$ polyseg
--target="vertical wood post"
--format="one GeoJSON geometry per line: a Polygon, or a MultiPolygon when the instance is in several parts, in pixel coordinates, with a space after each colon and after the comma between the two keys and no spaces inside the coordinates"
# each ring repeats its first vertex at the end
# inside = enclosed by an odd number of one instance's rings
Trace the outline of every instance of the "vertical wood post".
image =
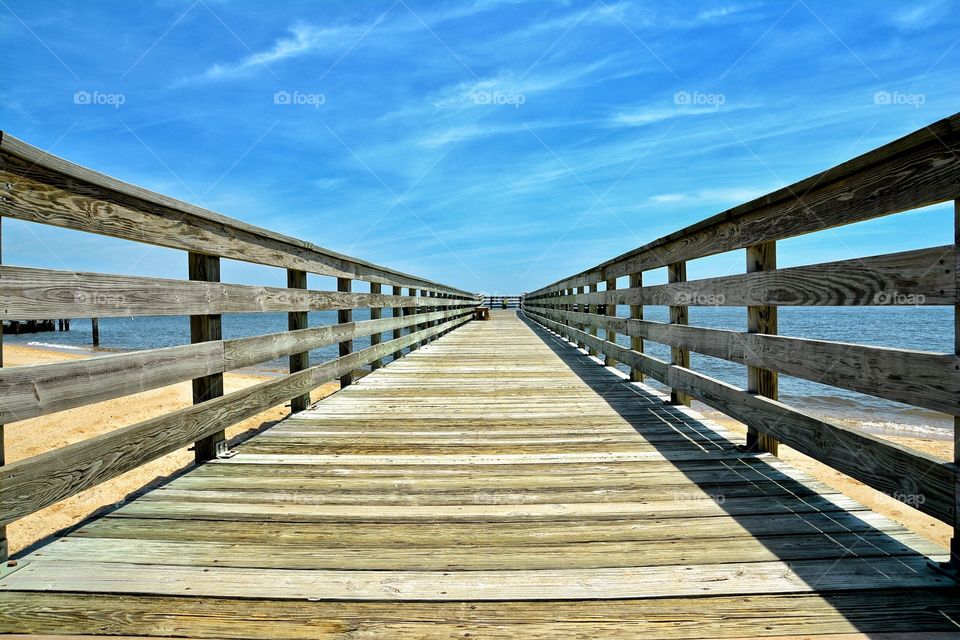
{"type": "Polygon", "coordinates": [[[91,318],[92,340],[92,345],[95,347],[99,347],[100,342],[99,325],[98,318],[91,318]]]}
{"type": "MultiPolygon", "coordinates": [[[[212,256],[190,252],[188,256],[189,279],[196,281],[220,282],[220,257],[212,256]]],[[[222,340],[222,324],[220,315],[190,315],[191,343],[222,340]]],[[[192,380],[193,396],[193,403],[198,404],[223,395],[223,373],[217,373],[192,380]]],[[[225,430],[220,430],[195,442],[194,448],[195,460],[198,463],[215,458],[219,449],[225,446],[225,430]]]]}
{"type": "MultiPolygon", "coordinates": [[[[642,287],[642,272],[630,274],[629,279],[629,287],[632,289],[638,289],[642,287]]],[[[643,338],[636,336],[631,336],[631,350],[641,353],[644,353],[644,342],[643,338]]],[[[643,305],[636,305],[630,305],[630,317],[634,319],[643,320],[643,305]]],[[[636,382],[644,382],[644,374],[638,369],[632,368],[630,374],[630,380],[636,382]]]]}
{"type": "MultiPolygon", "coordinates": [[[[689,310],[687,305],[669,305],[670,323],[686,325],[689,321],[689,310]]],[[[669,283],[680,282],[685,282],[687,278],[686,262],[678,262],[668,265],[668,279],[669,283]]],[[[690,367],[690,355],[689,350],[671,347],[671,364],[686,368],[690,367]]],[[[672,388],[670,396],[670,404],[691,406],[691,397],[672,388]]]]}
{"type": "MultiPolygon", "coordinates": [[[[6,525],[0,525],[0,563],[4,563],[8,560],[9,549],[6,529],[6,525]]],[[[5,466],[5,442],[4,425],[0,423],[0,467],[5,466]]],[[[3,368],[3,340],[2,321],[0,321],[0,368],[3,368]]],[[[0,215],[0,264],[2,264],[2,223],[3,219],[0,215]]]]}
{"type": "MultiPolygon", "coordinates": [[[[598,336],[598,330],[596,325],[592,319],[591,319],[587,329],[590,335],[594,336],[598,336]]],[[[598,305],[594,303],[588,305],[588,313],[593,314],[598,314],[598,305]]],[[[598,289],[597,283],[587,285],[587,293],[595,293],[598,289]]],[[[593,356],[598,355],[598,351],[591,346],[588,346],[587,350],[589,355],[593,356]]]]}
{"type": "MultiPolygon", "coordinates": [[[[772,270],[776,270],[776,241],[768,241],[746,248],[746,269],[748,273],[772,270]]],[[[748,306],[748,332],[776,335],[778,331],[778,321],[777,308],[773,306],[748,306]]],[[[774,399],[778,399],[778,374],[774,371],[748,366],[748,392],[774,399]]],[[[778,442],[773,438],[748,426],[746,444],[748,449],[769,452],[776,455],[778,451],[778,442]]]]}
{"type": "MultiPolygon", "coordinates": [[[[376,307],[370,306],[370,320],[377,320],[382,318],[382,311],[381,307],[376,307]]],[[[381,343],[382,333],[376,332],[370,335],[370,342],[371,346],[377,345],[381,343]]],[[[380,283],[370,283],[370,293],[378,295],[382,293],[382,288],[380,283]]],[[[371,362],[371,371],[374,371],[382,367],[382,357],[371,362]]]]}
{"type": "MultiPolygon", "coordinates": [[[[588,306],[581,302],[576,305],[577,312],[584,313],[588,312],[588,306]]],[[[586,344],[582,340],[578,339],[576,342],[578,347],[582,349],[586,349],[586,344]]],[[[576,288],[577,295],[582,295],[585,291],[585,287],[580,286],[576,288]]],[[[580,331],[585,331],[586,327],[583,323],[577,323],[576,328],[580,331]]]]}
{"type": "MultiPolygon", "coordinates": [[[[307,272],[299,270],[287,269],[287,287],[293,289],[307,289],[307,272]]],[[[289,355],[289,372],[293,373],[309,368],[309,352],[301,352],[289,355]]],[[[301,312],[288,312],[288,328],[291,331],[308,328],[308,311],[301,312]]],[[[291,413],[295,413],[306,409],[310,403],[310,396],[309,393],[291,399],[291,413]]]]}
{"type": "MultiPolygon", "coordinates": [[[[615,317],[617,308],[615,301],[610,298],[608,293],[608,301],[605,307],[606,316],[611,317],[615,317]]],[[[617,290],[617,282],[616,278],[608,278],[606,281],[606,289],[608,292],[617,290]]],[[[605,353],[604,365],[610,367],[616,367],[617,361],[610,355],[605,353]]],[[[607,329],[605,339],[616,344],[617,340],[617,334],[607,329]]]]}
{"type": "MultiPolygon", "coordinates": [[[[395,318],[404,316],[404,312],[403,307],[392,307],[392,316],[395,318]]],[[[403,329],[398,327],[398,328],[393,329],[392,338],[395,339],[401,338],[403,329]]],[[[392,293],[394,296],[398,296],[402,295],[402,288],[393,284],[392,289],[392,293]]],[[[402,355],[402,350],[397,350],[392,355],[392,360],[398,360],[402,355]]]]}
{"type": "MultiPolygon", "coordinates": [[[[353,316],[352,308],[338,309],[338,323],[340,324],[352,322],[353,316]]],[[[353,353],[353,339],[343,341],[339,343],[339,356],[342,357],[353,353]]],[[[338,278],[337,279],[338,292],[343,292],[348,293],[352,291],[352,280],[349,278],[338,278]]],[[[353,380],[353,372],[349,371],[340,377],[340,388],[342,389],[352,384],[353,380]]]]}
{"type": "MultiPolygon", "coordinates": [[[[956,573],[960,574],[960,472],[955,475],[954,498],[955,507],[954,512],[954,530],[950,546],[950,568],[956,573]]],[[[960,265],[960,219],[960,198],[955,203],[955,239],[954,262],[955,281],[960,292],[960,274],[957,273],[957,269],[960,265]]],[[[953,457],[955,466],[960,467],[960,417],[954,416],[954,446],[953,457]]],[[[960,301],[955,306],[955,353],[960,357],[960,301]]]]}
{"type": "MultiPolygon", "coordinates": [[[[413,306],[405,307],[404,315],[416,315],[417,311],[417,304],[416,299],[417,293],[417,289],[408,287],[407,292],[407,296],[414,298],[413,306]]],[[[408,328],[408,334],[416,332],[419,327],[419,323],[415,323],[408,328]]],[[[419,345],[418,343],[413,343],[408,348],[408,354],[417,349],[419,345]]]]}

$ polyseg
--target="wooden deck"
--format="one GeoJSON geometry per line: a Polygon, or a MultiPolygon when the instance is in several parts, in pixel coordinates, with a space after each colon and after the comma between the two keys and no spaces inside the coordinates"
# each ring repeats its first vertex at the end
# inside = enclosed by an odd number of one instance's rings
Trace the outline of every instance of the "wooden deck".
{"type": "Polygon", "coordinates": [[[951,581],[928,567],[925,555],[941,557],[943,550],[771,457],[738,452],[731,435],[644,387],[630,383],[556,337],[507,311],[494,310],[492,321],[470,323],[241,445],[232,459],[207,462],[22,558],[0,578],[0,630],[16,633],[224,638],[411,637],[743,637],[916,632],[952,634],[960,631],[960,594],[951,581]]]}

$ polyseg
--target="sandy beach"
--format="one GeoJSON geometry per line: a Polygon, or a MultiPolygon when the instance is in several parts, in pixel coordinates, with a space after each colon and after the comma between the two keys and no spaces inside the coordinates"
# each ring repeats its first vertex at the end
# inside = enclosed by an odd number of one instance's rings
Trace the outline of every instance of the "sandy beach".
{"type": "MultiPolygon", "coordinates": [[[[191,405],[191,384],[184,382],[179,384],[11,424],[6,426],[6,450],[8,463],[22,459],[184,407],[191,405]]],[[[182,450],[157,460],[18,521],[8,527],[11,552],[15,552],[59,530],[79,522],[98,509],[119,503],[129,494],[192,463],[192,451],[182,450]]],[[[780,457],[810,475],[944,547],[948,546],[952,531],[949,526],[785,446],[780,447],[780,457]]],[[[91,356],[91,352],[71,353],[31,347],[5,345],[4,364],[10,366],[61,361],[91,356]]],[[[228,438],[238,438],[274,423],[288,414],[288,409],[280,405],[227,429],[228,438]]],[[[952,444],[943,441],[914,438],[887,437],[891,440],[947,460],[952,444]]],[[[269,378],[249,372],[225,373],[224,384],[226,394],[260,382],[269,378]]],[[[706,417],[738,433],[746,433],[744,425],[696,405],[706,417]]],[[[311,398],[318,400],[338,390],[338,383],[332,382],[314,391],[311,398]]]]}
{"type": "MultiPolygon", "coordinates": [[[[6,459],[8,463],[26,458],[188,406],[192,403],[191,382],[184,382],[179,384],[5,425],[6,459]]],[[[50,534],[77,523],[98,509],[120,503],[129,493],[192,464],[193,453],[185,449],[168,455],[28,516],[8,526],[7,531],[11,553],[15,553],[50,534]]],[[[92,352],[71,353],[16,345],[3,345],[4,367],[64,361],[93,356],[92,352]]],[[[288,408],[279,405],[227,429],[228,438],[241,437],[283,418],[290,412],[288,408]]],[[[224,392],[229,393],[259,383],[270,378],[246,372],[224,374],[224,392]]],[[[337,390],[340,384],[332,382],[313,391],[312,399],[317,400],[337,390]]]]}

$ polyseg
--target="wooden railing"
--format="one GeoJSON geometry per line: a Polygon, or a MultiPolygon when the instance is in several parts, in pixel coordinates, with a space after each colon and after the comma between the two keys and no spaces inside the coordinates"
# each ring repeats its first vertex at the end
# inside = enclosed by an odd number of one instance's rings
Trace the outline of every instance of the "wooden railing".
{"type": "Polygon", "coordinates": [[[482,296],[480,305],[492,309],[516,309],[520,308],[521,299],[520,295],[492,295],[488,296],[482,296]]]}
{"type": "MultiPolygon", "coordinates": [[[[44,317],[190,316],[191,344],[56,363],[0,369],[0,425],[191,380],[195,405],[0,467],[0,527],[164,455],[193,444],[197,462],[210,459],[225,451],[225,428],[289,400],[294,412],[307,407],[310,391],[333,379],[349,386],[354,371],[366,365],[375,368],[468,322],[478,299],[474,294],[346,256],[133,186],[47,154],[6,134],[0,134],[0,216],[184,250],[190,280],[179,280],[0,266],[0,319],[44,317]],[[221,313],[288,312],[289,331],[223,341],[221,334],[221,313]],[[287,269],[287,288],[220,283],[220,258],[227,258],[287,269]],[[291,374],[224,395],[223,372],[288,356],[291,374]],[[307,327],[307,311],[338,310],[338,325],[307,327]],[[338,343],[339,358],[311,366],[308,361],[309,350],[338,343]],[[337,278],[337,291],[307,290],[307,272],[337,278]],[[353,308],[370,308],[370,320],[354,321],[353,308]],[[370,346],[354,352],[353,339],[370,335],[370,346]],[[369,281],[370,292],[352,292],[353,280],[369,281]],[[389,317],[382,317],[383,308],[391,309],[389,317]]],[[[0,554],[6,558],[6,536],[0,554]]]]}
{"type": "Polygon", "coordinates": [[[960,115],[955,115],[829,170],[722,213],[526,295],[522,304],[526,316],[594,353],[604,354],[606,365],[621,362],[630,367],[634,381],[648,376],[671,387],[673,403],[688,403],[690,396],[748,425],[748,447],[775,452],[779,441],[953,526],[952,559],[954,570],[958,567],[958,433],[960,397],[960,319],[955,334],[955,353],[935,353],[777,336],[777,306],[957,305],[958,240],[960,236],[960,201],[955,202],[957,234],[952,244],[872,257],[781,269],[776,265],[776,241],[960,198],[960,115]],[[779,373],[954,415],[954,460],[951,464],[860,431],[828,423],[777,401],[779,373]],[[746,306],[748,332],[687,326],[687,309],[696,305],[746,306]],[[746,250],[745,274],[687,281],[686,261],[740,249],[746,250]],[[748,366],[748,389],[740,389],[690,369],[690,351],[748,366]],[[643,305],[664,305],[670,308],[670,323],[643,320],[643,305]],[[670,363],[644,353],[644,340],[670,345],[670,363]],[[643,286],[643,272],[667,267],[668,284],[643,286]],[[617,317],[615,305],[630,305],[630,318],[617,317]],[[629,347],[616,343],[619,334],[631,337],[629,347]]]}

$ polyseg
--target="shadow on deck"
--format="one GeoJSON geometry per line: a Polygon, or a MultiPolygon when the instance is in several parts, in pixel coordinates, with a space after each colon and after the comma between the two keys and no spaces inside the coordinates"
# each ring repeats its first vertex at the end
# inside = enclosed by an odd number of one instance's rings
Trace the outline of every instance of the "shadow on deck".
{"type": "Polygon", "coordinates": [[[510,312],[495,312],[492,320],[467,325],[247,441],[233,459],[204,464],[23,558],[0,582],[0,629],[9,632],[250,638],[409,636],[424,637],[743,637],[881,633],[946,634],[960,630],[960,592],[923,557],[942,550],[772,457],[739,452],[731,434],[641,386],[630,384],[556,336],[510,312]]]}

